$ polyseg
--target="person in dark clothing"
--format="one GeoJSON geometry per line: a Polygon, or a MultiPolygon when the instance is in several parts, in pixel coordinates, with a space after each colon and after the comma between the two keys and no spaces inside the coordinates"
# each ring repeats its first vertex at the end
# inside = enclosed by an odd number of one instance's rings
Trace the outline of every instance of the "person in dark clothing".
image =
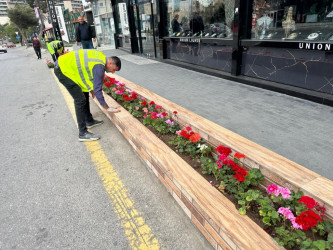
{"type": "Polygon", "coordinates": [[[192,30],[193,34],[200,32],[204,30],[204,26],[202,18],[198,13],[194,13],[194,15],[190,22],[190,29],[192,30]]]}
{"type": "Polygon", "coordinates": [[[181,31],[180,27],[180,23],[178,21],[179,16],[177,13],[174,17],[174,18],[171,23],[172,27],[172,31],[173,33],[177,33],[181,31]]]}
{"type": "Polygon", "coordinates": [[[38,59],[42,59],[41,56],[41,48],[40,50],[41,44],[39,40],[38,40],[36,36],[34,36],[33,39],[32,44],[33,42],[33,47],[38,58],[38,59]]]}
{"type": "Polygon", "coordinates": [[[95,32],[88,23],[84,21],[82,16],[79,16],[78,19],[79,23],[77,23],[75,27],[76,37],[76,43],[78,46],[79,42],[81,42],[83,49],[91,49],[95,48],[93,47],[92,38],[94,42],[96,41],[96,37],[95,32]]]}

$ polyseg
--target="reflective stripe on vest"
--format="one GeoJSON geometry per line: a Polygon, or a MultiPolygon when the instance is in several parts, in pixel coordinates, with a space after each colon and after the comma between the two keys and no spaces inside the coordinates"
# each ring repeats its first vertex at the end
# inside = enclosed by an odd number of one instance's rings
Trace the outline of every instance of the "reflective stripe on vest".
{"type": "MultiPolygon", "coordinates": [[[[89,67],[89,62],[98,62],[104,64],[106,63],[102,60],[95,58],[88,58],[88,52],[87,50],[83,50],[83,54],[84,58],[83,57],[85,71],[88,73],[89,80],[92,81],[93,79],[89,67]]],[[[88,90],[89,92],[91,89],[91,88],[87,82],[83,74],[83,71],[80,59],[79,51],[75,51],[75,54],[76,62],[80,77],[82,81],[88,90]]]]}

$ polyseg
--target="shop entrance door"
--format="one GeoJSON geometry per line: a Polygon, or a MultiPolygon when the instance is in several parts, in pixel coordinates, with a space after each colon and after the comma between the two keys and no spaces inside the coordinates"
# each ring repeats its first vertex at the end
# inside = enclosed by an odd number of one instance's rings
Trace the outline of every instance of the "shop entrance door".
{"type": "Polygon", "coordinates": [[[137,9],[135,14],[136,22],[137,34],[139,39],[140,51],[145,56],[154,58],[159,57],[159,51],[156,47],[158,43],[158,31],[157,12],[157,6],[156,1],[152,0],[138,0],[137,5],[137,9]]]}

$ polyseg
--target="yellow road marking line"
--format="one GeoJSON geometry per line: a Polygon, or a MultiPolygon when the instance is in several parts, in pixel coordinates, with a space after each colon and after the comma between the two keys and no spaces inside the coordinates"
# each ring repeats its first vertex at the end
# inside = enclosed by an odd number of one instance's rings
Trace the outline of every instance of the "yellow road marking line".
{"type": "MultiPolygon", "coordinates": [[[[99,142],[97,140],[92,142],[84,142],[87,150],[91,155],[91,159],[94,164],[99,176],[103,183],[103,185],[111,200],[114,210],[118,217],[124,230],[126,236],[132,249],[159,249],[160,247],[159,241],[154,236],[149,226],[145,224],[144,218],[139,215],[138,211],[134,208],[134,203],[129,196],[127,190],[105,154],[99,142]]],[[[58,80],[56,76],[54,75],[60,89],[66,101],[68,107],[75,121],[76,119],[74,104],[73,99],[63,85],[58,80]]]]}

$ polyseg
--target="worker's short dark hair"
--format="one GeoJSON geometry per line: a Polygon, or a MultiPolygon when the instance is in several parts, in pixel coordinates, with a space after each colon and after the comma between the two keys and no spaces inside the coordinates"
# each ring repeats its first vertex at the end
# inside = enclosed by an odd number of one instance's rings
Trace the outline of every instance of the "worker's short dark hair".
{"type": "Polygon", "coordinates": [[[118,68],[118,72],[121,68],[121,60],[116,56],[111,56],[113,57],[108,58],[113,61],[113,62],[118,68]]]}

